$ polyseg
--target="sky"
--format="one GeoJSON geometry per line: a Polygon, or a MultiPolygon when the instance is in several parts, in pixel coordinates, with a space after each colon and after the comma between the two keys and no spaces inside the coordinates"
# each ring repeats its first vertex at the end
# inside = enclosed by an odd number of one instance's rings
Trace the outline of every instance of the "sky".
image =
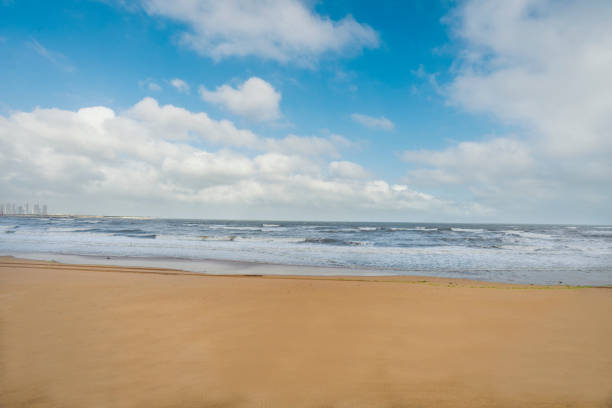
{"type": "Polygon", "coordinates": [[[201,218],[446,222],[577,223],[612,224],[612,3],[608,0],[418,0],[398,2],[363,1],[235,0],[60,0],[54,1],[0,0],[0,203],[46,203],[52,213],[201,218]]]}

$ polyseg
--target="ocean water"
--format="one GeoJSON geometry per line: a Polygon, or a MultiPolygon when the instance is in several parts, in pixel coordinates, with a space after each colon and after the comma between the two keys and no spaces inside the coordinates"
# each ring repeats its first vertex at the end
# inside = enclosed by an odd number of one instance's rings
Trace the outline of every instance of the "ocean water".
{"type": "Polygon", "coordinates": [[[207,260],[227,260],[294,265],[337,267],[343,273],[399,275],[418,275],[456,277],[493,281],[542,284],[559,283],[578,285],[612,285],[612,226],[482,224],[312,222],[289,222],[169,219],[151,219],[119,217],[8,217],[0,217],[0,255],[18,255],[35,254],[50,259],[55,255],[73,255],[97,257],[120,257],[133,260],[146,259],[185,260],[197,270],[197,262],[207,260]]]}

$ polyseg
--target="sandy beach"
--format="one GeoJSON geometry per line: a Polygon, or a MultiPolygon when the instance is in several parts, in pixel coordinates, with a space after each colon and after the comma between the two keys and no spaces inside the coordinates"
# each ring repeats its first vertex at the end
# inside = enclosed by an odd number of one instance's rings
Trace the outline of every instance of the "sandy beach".
{"type": "Polygon", "coordinates": [[[74,265],[0,257],[0,407],[571,407],[612,407],[612,289],[516,285],[417,277],[389,277],[212,276],[153,268],[74,265]]]}

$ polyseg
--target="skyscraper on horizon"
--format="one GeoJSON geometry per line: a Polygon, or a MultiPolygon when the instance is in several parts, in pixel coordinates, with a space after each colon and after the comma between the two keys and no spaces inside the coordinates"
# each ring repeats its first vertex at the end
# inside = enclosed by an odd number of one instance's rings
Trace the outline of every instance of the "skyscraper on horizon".
{"type": "Polygon", "coordinates": [[[27,202],[23,205],[18,205],[14,203],[7,202],[5,203],[0,203],[0,216],[28,215],[37,216],[48,216],[48,207],[46,204],[42,204],[38,203],[34,204],[30,207],[29,203],[27,202]]]}

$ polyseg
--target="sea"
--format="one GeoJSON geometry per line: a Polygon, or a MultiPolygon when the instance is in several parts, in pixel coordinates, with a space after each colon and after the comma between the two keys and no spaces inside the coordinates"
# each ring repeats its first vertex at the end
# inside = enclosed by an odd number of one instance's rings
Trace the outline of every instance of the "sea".
{"type": "MultiPolygon", "coordinates": [[[[612,225],[468,224],[379,222],[321,222],[161,219],[130,217],[98,217],[64,216],[60,217],[0,216],[0,254],[51,260],[71,256],[86,257],[92,263],[110,259],[148,266],[153,258],[161,268],[180,265],[180,269],[202,272],[201,263],[212,260],[249,262],[265,264],[310,266],[332,268],[340,275],[419,275],[529,284],[612,285],[612,225]]],[[[318,268],[305,268],[303,273],[317,274],[318,268]]],[[[274,268],[272,273],[282,273],[282,268],[274,268]]],[[[232,273],[229,267],[224,273],[232,273]]]]}

